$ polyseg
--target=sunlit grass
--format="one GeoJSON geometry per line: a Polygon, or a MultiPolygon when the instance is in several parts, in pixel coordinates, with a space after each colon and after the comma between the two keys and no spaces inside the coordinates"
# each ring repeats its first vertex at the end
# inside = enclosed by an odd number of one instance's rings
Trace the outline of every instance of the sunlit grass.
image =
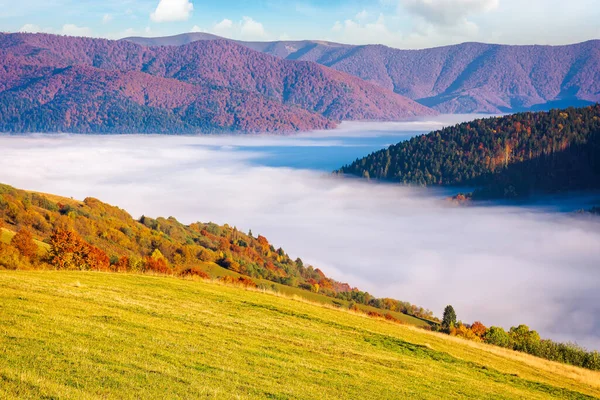
{"type": "Polygon", "coordinates": [[[360,398],[577,398],[600,395],[600,389],[593,378],[600,375],[589,371],[582,375],[570,373],[573,368],[543,361],[536,365],[511,352],[501,351],[417,329],[286,297],[199,281],[140,275],[76,272],[38,271],[3,271],[0,275],[0,398],[281,398],[355,399],[360,398]]]}

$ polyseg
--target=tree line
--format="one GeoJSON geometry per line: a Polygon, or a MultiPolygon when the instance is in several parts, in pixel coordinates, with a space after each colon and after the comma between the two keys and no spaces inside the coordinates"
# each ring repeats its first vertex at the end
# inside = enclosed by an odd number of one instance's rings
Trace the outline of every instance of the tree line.
{"type": "Polygon", "coordinates": [[[321,270],[305,263],[299,258],[293,259],[281,248],[275,248],[264,236],[241,232],[236,227],[198,222],[186,226],[173,218],[152,218],[145,216],[135,220],[127,212],[90,197],[80,202],[68,199],[52,200],[45,195],[18,190],[6,185],[0,185],[0,221],[4,226],[4,236],[17,232],[10,240],[0,241],[0,269],[31,268],[50,268],[72,270],[90,270],[120,272],[149,272],[173,275],[209,277],[206,266],[216,265],[254,280],[265,280],[289,286],[360,305],[378,308],[385,312],[398,312],[435,322],[433,312],[409,303],[392,299],[379,299],[359,289],[327,277],[321,270]]]}
{"type": "Polygon", "coordinates": [[[539,333],[523,324],[511,328],[507,331],[501,327],[495,326],[487,327],[478,321],[469,325],[457,320],[456,311],[449,305],[444,309],[442,321],[439,330],[444,333],[470,340],[477,341],[530,354],[542,358],[592,370],[600,370],[600,353],[596,351],[589,351],[574,343],[560,343],[547,339],[541,339],[539,333]]]}

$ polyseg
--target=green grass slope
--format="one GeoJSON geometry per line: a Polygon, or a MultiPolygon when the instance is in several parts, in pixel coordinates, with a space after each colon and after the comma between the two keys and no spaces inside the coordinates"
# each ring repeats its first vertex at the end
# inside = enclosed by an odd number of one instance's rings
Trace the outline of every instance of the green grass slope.
{"type": "Polygon", "coordinates": [[[139,398],[270,398],[278,399],[437,398],[587,398],[600,396],[600,374],[485,345],[454,338],[293,299],[206,282],[144,275],[45,271],[0,271],[0,398],[72,398],[77,399],[100,398],[130,399],[139,398]]]}

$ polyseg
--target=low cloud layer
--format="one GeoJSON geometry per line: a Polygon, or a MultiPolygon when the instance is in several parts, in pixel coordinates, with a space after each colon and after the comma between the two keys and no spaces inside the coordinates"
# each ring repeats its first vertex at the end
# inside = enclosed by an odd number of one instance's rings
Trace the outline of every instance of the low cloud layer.
{"type": "MultiPolygon", "coordinates": [[[[92,196],[128,210],[132,215],[173,216],[186,223],[198,220],[229,224],[267,236],[274,244],[320,268],[336,279],[349,282],[378,296],[388,296],[409,301],[431,309],[439,316],[446,304],[454,304],[460,319],[506,326],[526,323],[546,336],[561,340],[573,340],[592,348],[600,349],[600,224],[597,220],[518,207],[453,207],[443,200],[438,192],[346,179],[315,171],[286,168],[272,168],[261,165],[266,147],[335,146],[344,145],[341,131],[334,131],[331,137],[321,140],[314,136],[283,138],[112,136],[0,137],[0,181],[17,187],[82,198],[92,196]]],[[[346,125],[349,130],[355,132],[357,125],[346,125]]]]}

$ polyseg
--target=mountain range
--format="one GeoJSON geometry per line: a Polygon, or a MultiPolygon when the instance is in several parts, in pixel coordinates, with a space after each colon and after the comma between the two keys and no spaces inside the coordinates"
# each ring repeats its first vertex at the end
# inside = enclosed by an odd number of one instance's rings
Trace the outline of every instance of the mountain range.
{"type": "MultiPolygon", "coordinates": [[[[322,41],[306,41],[236,42],[251,49],[289,60],[311,61],[361,78],[444,113],[505,113],[530,110],[544,110],[556,107],[581,106],[600,101],[600,40],[561,46],[522,46],[470,43],[419,50],[401,50],[379,45],[355,46],[322,41]]],[[[199,41],[223,40],[217,36],[205,33],[190,33],[171,37],[151,38],[132,37],[125,40],[151,46],[176,46],[199,41]]]]}
{"type": "Polygon", "coordinates": [[[266,132],[333,128],[341,120],[396,120],[425,115],[433,115],[437,112],[380,86],[313,62],[286,60],[256,51],[227,40],[198,41],[180,46],[148,47],[130,42],[40,34],[0,34],[0,130],[9,132],[54,131],[114,133],[119,132],[186,133],[220,131],[266,132]]]}

